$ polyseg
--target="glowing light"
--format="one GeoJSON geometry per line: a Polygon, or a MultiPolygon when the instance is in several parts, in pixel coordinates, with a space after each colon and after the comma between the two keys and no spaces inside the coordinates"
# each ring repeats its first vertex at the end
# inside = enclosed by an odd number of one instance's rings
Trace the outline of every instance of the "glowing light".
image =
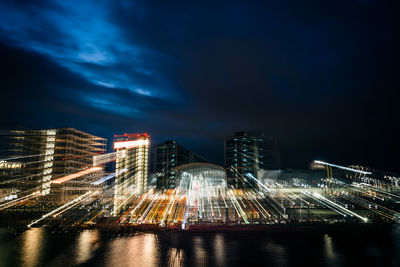
{"type": "Polygon", "coordinates": [[[101,155],[95,156],[93,156],[93,166],[95,166],[109,162],[114,161],[116,160],[117,154],[116,152],[112,153],[109,153],[101,155]]]}
{"type": "Polygon", "coordinates": [[[33,225],[58,212],[63,210],[64,209],[66,210],[70,208],[69,206],[81,201],[87,197],[93,196],[94,195],[98,193],[99,192],[94,192],[90,191],[67,203],[44,215],[40,218],[31,222],[27,227],[29,228],[33,225]],[[66,209],[64,208],[68,208],[66,209]]]}
{"type": "Polygon", "coordinates": [[[373,173],[369,172],[363,171],[355,169],[342,166],[325,162],[317,160],[315,160],[314,163],[317,164],[333,167],[341,169],[358,173],[366,175],[370,175],[373,173]]]}
{"type": "Polygon", "coordinates": [[[350,215],[354,216],[360,219],[364,222],[367,222],[368,220],[368,219],[357,214],[347,209],[324,197],[320,194],[314,191],[313,196],[319,199],[321,199],[338,208],[342,210],[350,215]]]}
{"type": "Polygon", "coordinates": [[[120,171],[116,173],[111,174],[100,179],[90,184],[94,185],[98,185],[114,177],[119,174],[124,172],[128,170],[126,169],[127,168],[123,169],[120,171]]]}
{"type": "Polygon", "coordinates": [[[100,171],[103,169],[100,167],[92,167],[87,169],[86,169],[82,171],[69,175],[56,179],[51,182],[54,184],[60,184],[70,180],[75,179],[84,175],[98,171],[100,171]]]}
{"type": "Polygon", "coordinates": [[[139,146],[148,145],[149,145],[149,140],[139,139],[140,140],[123,141],[119,141],[114,143],[114,149],[125,148],[131,148],[139,146]]]}

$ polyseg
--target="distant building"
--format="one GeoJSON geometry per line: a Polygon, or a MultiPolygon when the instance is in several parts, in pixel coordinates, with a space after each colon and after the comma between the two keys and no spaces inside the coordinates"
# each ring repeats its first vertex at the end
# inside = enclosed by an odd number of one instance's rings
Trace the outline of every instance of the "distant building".
{"type": "Polygon", "coordinates": [[[177,173],[172,169],[180,165],[191,163],[200,162],[207,162],[207,160],[201,156],[187,149],[181,145],[174,141],[167,141],[162,144],[157,145],[155,156],[155,168],[157,180],[157,189],[174,189],[177,185],[177,173]]]}
{"type": "Polygon", "coordinates": [[[124,204],[128,198],[132,197],[133,195],[143,193],[147,188],[149,163],[150,143],[150,136],[145,133],[143,134],[133,134],[115,135],[114,148],[117,152],[116,161],[115,191],[114,204],[114,214],[117,215],[124,209],[124,204]]]}
{"type": "Polygon", "coordinates": [[[262,169],[279,169],[279,156],[276,139],[272,137],[265,137],[262,132],[236,132],[234,136],[226,137],[224,141],[224,164],[227,171],[227,183],[228,187],[232,186],[235,188],[251,188],[255,187],[257,182],[254,180],[258,179],[259,174],[262,169]]]}
{"type": "Polygon", "coordinates": [[[61,128],[57,129],[33,130],[12,130],[1,133],[2,147],[6,148],[0,161],[1,188],[8,188],[8,190],[2,190],[2,192],[19,196],[23,196],[28,193],[37,192],[42,196],[52,194],[49,198],[58,202],[63,202],[67,201],[75,195],[83,192],[93,179],[95,179],[103,173],[103,168],[99,167],[94,171],[82,176],[78,179],[67,182],[62,185],[53,185],[52,181],[64,176],[82,171],[92,166],[93,160],[93,156],[105,152],[107,140],[103,138],[86,133],[73,128],[61,128]]]}

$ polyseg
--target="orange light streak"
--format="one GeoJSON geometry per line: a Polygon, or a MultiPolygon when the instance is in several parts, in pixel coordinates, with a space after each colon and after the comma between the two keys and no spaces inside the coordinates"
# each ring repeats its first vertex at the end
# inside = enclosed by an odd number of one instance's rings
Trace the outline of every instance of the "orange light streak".
{"type": "Polygon", "coordinates": [[[56,179],[52,181],[51,182],[51,183],[56,184],[60,184],[65,182],[82,176],[87,174],[102,170],[102,168],[100,167],[93,167],[86,169],[82,171],[72,174],[56,179]]]}

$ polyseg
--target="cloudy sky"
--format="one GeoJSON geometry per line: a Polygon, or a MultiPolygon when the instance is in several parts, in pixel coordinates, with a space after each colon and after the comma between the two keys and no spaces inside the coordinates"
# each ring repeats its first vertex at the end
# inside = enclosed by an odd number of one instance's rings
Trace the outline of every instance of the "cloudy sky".
{"type": "Polygon", "coordinates": [[[319,159],[341,164],[360,164],[384,170],[399,171],[399,100],[398,33],[394,25],[399,23],[393,2],[384,0],[310,1],[220,1],[181,1],[42,1],[2,0],[0,4],[0,48],[1,128],[21,127],[34,128],[73,127],[111,139],[113,134],[147,132],[151,134],[154,143],[174,139],[217,163],[223,163],[223,138],[241,130],[261,130],[278,138],[283,168],[307,168],[310,160],[319,159]]]}

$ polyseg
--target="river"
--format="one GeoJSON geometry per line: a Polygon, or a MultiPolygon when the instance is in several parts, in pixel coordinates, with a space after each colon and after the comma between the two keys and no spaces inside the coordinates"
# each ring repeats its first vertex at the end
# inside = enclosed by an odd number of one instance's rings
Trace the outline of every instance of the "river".
{"type": "Polygon", "coordinates": [[[329,233],[319,232],[296,232],[275,234],[271,233],[254,233],[238,232],[216,233],[173,232],[157,233],[138,233],[130,235],[120,235],[101,232],[97,230],[85,230],[65,233],[53,232],[46,228],[32,228],[22,233],[16,234],[6,229],[0,229],[0,266],[106,266],[110,267],[129,266],[364,266],[400,266],[400,226],[395,226],[375,231],[349,231],[329,233]]]}

